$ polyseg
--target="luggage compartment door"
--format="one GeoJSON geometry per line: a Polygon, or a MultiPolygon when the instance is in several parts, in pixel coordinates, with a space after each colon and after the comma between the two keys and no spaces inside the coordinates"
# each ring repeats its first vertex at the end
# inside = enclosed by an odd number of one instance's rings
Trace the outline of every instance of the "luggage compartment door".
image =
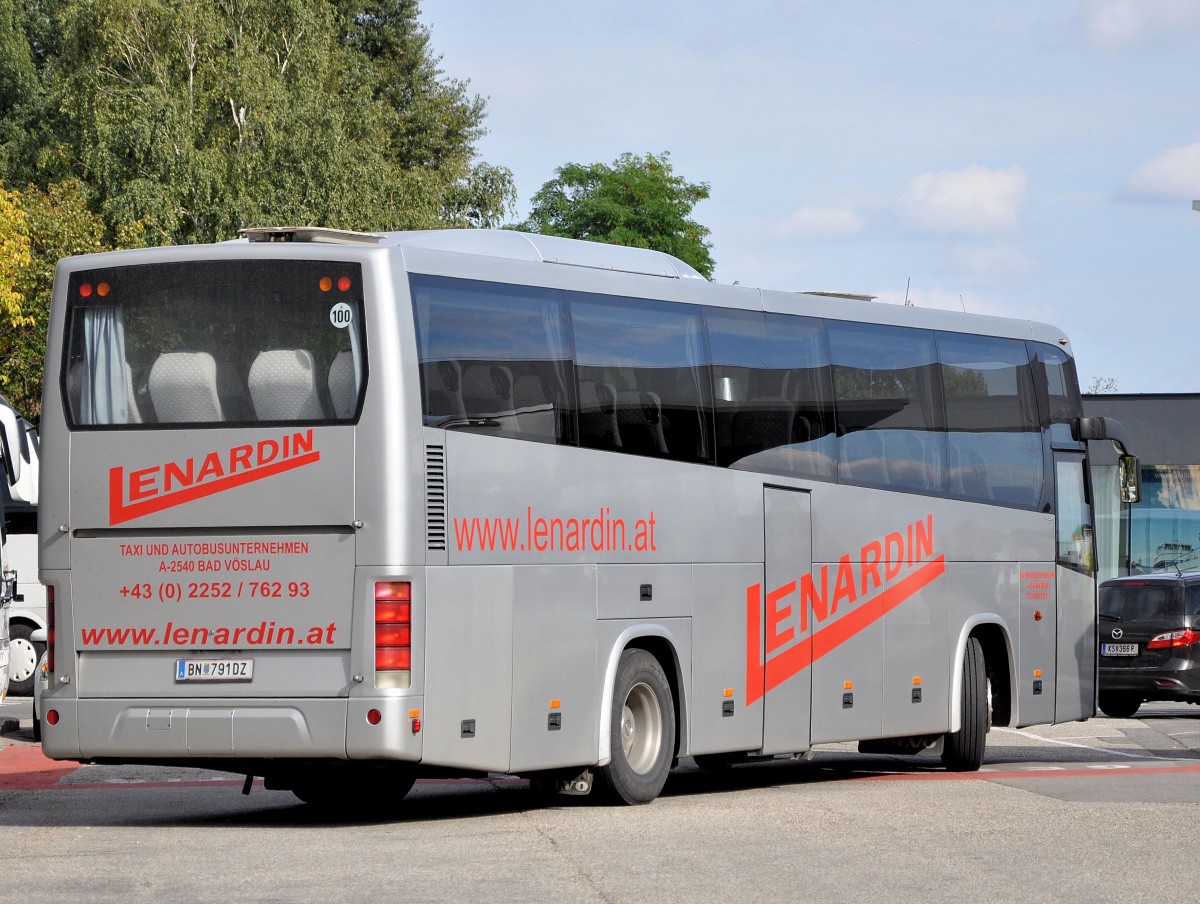
{"type": "Polygon", "coordinates": [[[761,647],[765,707],[762,754],[804,752],[810,745],[811,689],[811,626],[802,615],[801,580],[812,568],[811,500],[809,492],[768,486],[764,490],[764,516],[765,534],[764,585],[758,601],[761,613],[761,647]]]}

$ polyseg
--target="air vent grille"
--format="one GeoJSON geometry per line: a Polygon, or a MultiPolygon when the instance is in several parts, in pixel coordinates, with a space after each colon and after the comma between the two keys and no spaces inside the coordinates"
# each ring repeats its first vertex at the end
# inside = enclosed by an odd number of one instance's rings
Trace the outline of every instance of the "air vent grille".
{"type": "Polygon", "coordinates": [[[443,551],[447,549],[446,521],[446,492],[445,451],[442,445],[426,445],[426,503],[427,525],[427,549],[433,551],[443,551]]]}

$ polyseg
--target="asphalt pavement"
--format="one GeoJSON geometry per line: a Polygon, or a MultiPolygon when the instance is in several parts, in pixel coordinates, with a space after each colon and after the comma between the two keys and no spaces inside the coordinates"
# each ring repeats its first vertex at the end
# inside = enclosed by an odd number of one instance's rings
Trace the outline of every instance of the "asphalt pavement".
{"type": "Polygon", "coordinates": [[[571,902],[886,901],[1191,902],[1196,898],[1187,856],[1200,814],[1200,706],[1148,705],[1133,719],[1101,719],[1023,730],[993,729],[983,770],[957,775],[908,757],[859,755],[851,744],[821,748],[810,761],[778,759],[713,775],[683,759],[657,802],[638,808],[599,806],[587,799],[541,798],[512,776],[421,781],[388,815],[369,820],[330,818],[287,794],[256,787],[244,797],[241,777],[186,769],[66,764],[47,761],[30,737],[27,699],[0,704],[0,718],[18,719],[20,727],[0,736],[0,825],[5,829],[5,898],[14,901],[168,899],[174,901],[558,901],[571,902]]]}

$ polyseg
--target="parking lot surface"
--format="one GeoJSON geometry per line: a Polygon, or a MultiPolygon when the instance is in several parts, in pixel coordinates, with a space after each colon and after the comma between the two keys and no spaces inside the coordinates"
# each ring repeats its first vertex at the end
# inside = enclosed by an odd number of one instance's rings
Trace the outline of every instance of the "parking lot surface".
{"type": "Polygon", "coordinates": [[[256,788],[243,797],[242,777],[191,770],[80,765],[47,761],[29,735],[28,700],[0,705],[0,717],[18,720],[0,740],[0,823],[5,829],[5,883],[13,901],[124,900],[132,896],[185,900],[542,901],[879,901],[1194,901],[1187,855],[1200,813],[1200,708],[1177,704],[1146,705],[1134,720],[1101,719],[1026,730],[993,729],[984,769],[957,776],[911,758],[859,755],[850,744],[821,749],[810,761],[774,760],[713,775],[682,759],[659,801],[640,808],[597,806],[586,799],[539,798],[515,778],[423,781],[384,818],[346,821],[323,817],[288,794],[256,788]]]}

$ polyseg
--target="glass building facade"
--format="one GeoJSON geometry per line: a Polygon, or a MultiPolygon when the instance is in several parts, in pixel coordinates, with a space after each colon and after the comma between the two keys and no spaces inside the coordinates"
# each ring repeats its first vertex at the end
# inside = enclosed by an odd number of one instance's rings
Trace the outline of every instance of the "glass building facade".
{"type": "Polygon", "coordinates": [[[1200,395],[1128,395],[1107,394],[1083,396],[1085,415],[1114,417],[1126,427],[1133,452],[1141,461],[1143,486],[1141,503],[1122,506],[1118,497],[1116,458],[1109,443],[1091,443],[1093,488],[1096,508],[1096,536],[1100,579],[1139,573],[1200,570],[1200,395]]]}

